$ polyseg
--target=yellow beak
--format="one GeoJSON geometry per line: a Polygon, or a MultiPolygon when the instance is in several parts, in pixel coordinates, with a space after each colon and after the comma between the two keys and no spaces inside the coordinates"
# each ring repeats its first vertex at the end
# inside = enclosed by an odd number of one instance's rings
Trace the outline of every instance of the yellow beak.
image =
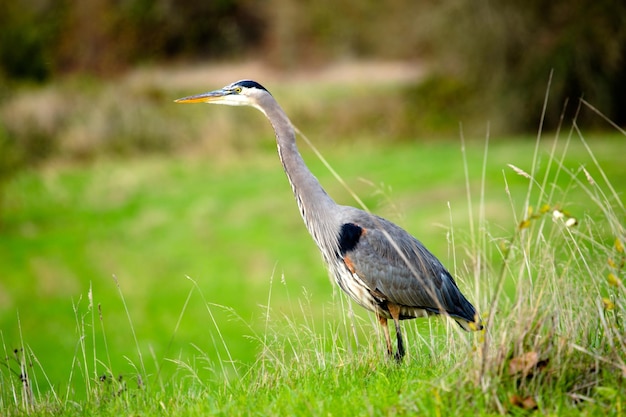
{"type": "Polygon", "coordinates": [[[217,90],[205,93],[189,96],[173,100],[177,103],[207,103],[219,101],[224,97],[228,95],[228,93],[222,89],[217,90]]]}

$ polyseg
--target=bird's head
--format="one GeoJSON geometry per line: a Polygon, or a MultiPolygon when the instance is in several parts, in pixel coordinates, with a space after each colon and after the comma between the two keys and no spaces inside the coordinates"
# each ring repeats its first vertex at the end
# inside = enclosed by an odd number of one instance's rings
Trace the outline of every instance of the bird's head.
{"type": "Polygon", "coordinates": [[[252,106],[260,109],[259,104],[262,97],[269,95],[269,92],[257,82],[250,80],[240,80],[217,90],[190,96],[177,99],[175,102],[180,103],[207,103],[222,104],[234,106],[252,106]]]}

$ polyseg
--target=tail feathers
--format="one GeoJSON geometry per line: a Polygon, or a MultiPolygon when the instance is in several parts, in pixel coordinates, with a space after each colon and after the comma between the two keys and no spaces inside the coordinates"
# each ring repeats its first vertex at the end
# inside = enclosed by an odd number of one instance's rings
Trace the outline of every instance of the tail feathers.
{"type": "Polygon", "coordinates": [[[482,321],[473,305],[466,299],[457,286],[449,272],[445,271],[442,275],[441,300],[447,314],[453,318],[465,331],[477,331],[483,329],[482,321]]]}
{"type": "Polygon", "coordinates": [[[479,315],[476,315],[473,321],[468,321],[468,320],[456,317],[453,317],[456,322],[466,331],[479,331],[483,329],[483,325],[482,322],[478,316],[479,315]]]}

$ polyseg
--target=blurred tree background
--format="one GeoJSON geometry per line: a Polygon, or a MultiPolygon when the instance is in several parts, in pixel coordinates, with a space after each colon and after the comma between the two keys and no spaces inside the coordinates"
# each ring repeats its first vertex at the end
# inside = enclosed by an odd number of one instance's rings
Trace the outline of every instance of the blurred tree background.
{"type": "MultiPolygon", "coordinates": [[[[0,127],[1,173],[21,164],[41,161],[62,151],[75,156],[89,154],[88,148],[120,151],[170,148],[167,123],[148,131],[124,124],[125,116],[111,99],[93,100],[99,87],[83,82],[86,78],[112,80],[137,67],[258,60],[278,71],[316,70],[336,61],[403,61],[426,67],[428,75],[395,92],[377,96],[379,101],[362,110],[353,119],[390,118],[383,133],[401,140],[413,139],[421,134],[457,136],[459,120],[468,128],[474,120],[483,131],[488,120],[493,133],[516,134],[536,131],[551,70],[553,77],[544,127],[555,130],[562,114],[571,119],[582,96],[620,126],[626,122],[626,3],[606,0],[489,2],[392,0],[387,2],[352,0],[321,0],[315,1],[271,0],[263,2],[248,0],[84,0],[20,0],[0,3],[0,127]],[[89,127],[91,138],[76,140],[71,152],[60,141],[81,136],[74,127],[74,119],[89,120],[108,115],[107,129],[89,127]],[[100,106],[100,116],[80,113],[90,106],[100,106]],[[39,94],[25,99],[24,93],[39,88],[39,94]],[[40,108],[26,110],[26,102],[39,103],[40,108]],[[61,94],[49,85],[63,85],[61,94]]],[[[155,120],[156,111],[149,113],[170,96],[155,87],[126,98],[125,105],[145,109],[132,117],[155,120]]],[[[595,129],[603,122],[589,111],[579,114],[578,123],[595,129]]]]}
{"type": "Polygon", "coordinates": [[[508,113],[507,122],[511,131],[536,128],[536,105],[543,100],[543,89],[551,69],[555,74],[549,120],[558,120],[564,99],[574,100],[584,96],[618,124],[626,123],[626,63],[626,6],[623,2],[582,0],[573,3],[559,0],[548,3],[542,1],[466,2],[456,0],[415,2],[408,0],[396,0],[384,3],[357,0],[319,1],[272,0],[260,3],[250,0],[175,1],[171,0],[93,0],[77,2],[65,0],[22,0],[0,4],[0,74],[4,82],[19,80],[43,82],[68,73],[115,74],[139,64],[177,60],[212,60],[248,57],[262,57],[274,66],[292,68],[320,65],[339,59],[361,58],[423,60],[437,64],[436,70],[445,77],[453,77],[459,86],[467,86],[476,98],[489,98],[508,113]]]}

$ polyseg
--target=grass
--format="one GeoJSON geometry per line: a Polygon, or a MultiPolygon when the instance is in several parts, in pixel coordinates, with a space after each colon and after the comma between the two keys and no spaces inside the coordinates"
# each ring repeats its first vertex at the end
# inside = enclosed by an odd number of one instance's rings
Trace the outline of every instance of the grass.
{"type": "MultiPolygon", "coordinates": [[[[386,358],[373,316],[352,305],[329,282],[314,244],[305,230],[272,146],[271,131],[264,125],[266,145],[224,153],[103,159],[88,165],[59,163],[20,173],[8,183],[0,246],[0,334],[4,358],[0,368],[0,405],[5,415],[117,415],[121,414],[214,415],[449,415],[538,414],[621,415],[623,408],[626,350],[624,338],[624,222],[622,153],[623,136],[584,134],[574,129],[538,141],[490,139],[487,146],[481,141],[432,143],[319,143],[323,155],[371,210],[392,219],[420,238],[454,273],[464,293],[478,306],[487,324],[487,332],[468,335],[442,319],[404,322],[409,346],[407,359],[400,367],[386,358]]],[[[340,203],[357,204],[304,145],[305,160],[327,189],[340,203]]],[[[241,109],[211,109],[235,116],[241,109]]]]}

